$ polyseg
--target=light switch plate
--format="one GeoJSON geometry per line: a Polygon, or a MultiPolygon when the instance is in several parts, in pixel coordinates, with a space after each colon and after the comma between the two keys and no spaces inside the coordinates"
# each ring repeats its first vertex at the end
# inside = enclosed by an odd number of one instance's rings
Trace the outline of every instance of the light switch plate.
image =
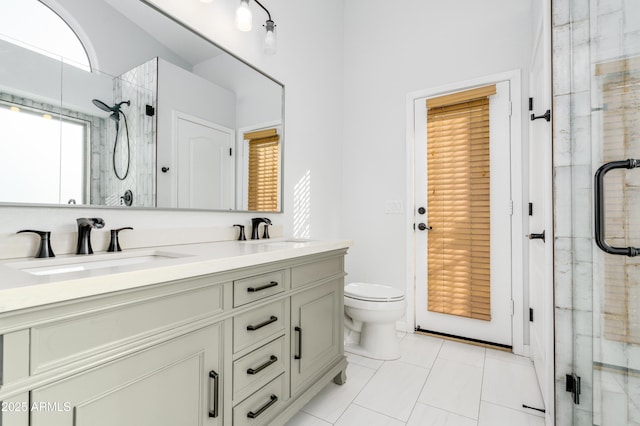
{"type": "Polygon", "coordinates": [[[403,205],[403,201],[401,200],[388,200],[386,201],[385,202],[385,214],[399,214],[403,212],[404,210],[403,205]]]}

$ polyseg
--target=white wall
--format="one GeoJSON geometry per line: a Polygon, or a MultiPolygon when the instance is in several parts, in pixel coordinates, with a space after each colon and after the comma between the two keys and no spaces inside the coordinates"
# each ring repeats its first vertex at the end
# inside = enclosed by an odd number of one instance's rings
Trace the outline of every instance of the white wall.
{"type": "Polygon", "coordinates": [[[187,69],[190,65],[176,55],[170,50],[158,42],[126,17],[104,2],[100,1],[74,0],[44,0],[45,4],[50,4],[63,18],[70,19],[69,16],[74,17],[73,28],[85,44],[90,39],[90,53],[95,53],[95,59],[98,63],[91,63],[92,67],[112,76],[117,76],[157,56],[161,57],[187,69]],[[127,45],[126,49],[118,48],[127,45]]]}
{"type": "MultiPolygon", "coordinates": [[[[196,1],[153,0],[156,5],[171,12],[178,18],[285,84],[286,126],[284,185],[284,214],[268,214],[274,223],[283,227],[286,234],[293,235],[294,221],[299,221],[309,229],[309,236],[313,238],[333,238],[339,235],[341,192],[341,155],[343,104],[343,47],[342,43],[343,5],[342,0],[302,0],[296,1],[270,0],[267,5],[277,26],[278,39],[278,53],[273,56],[265,56],[262,52],[263,29],[261,25],[262,12],[255,4],[255,29],[249,33],[239,33],[234,26],[234,15],[237,2],[225,0],[206,4],[196,1]],[[294,208],[294,189],[308,172],[310,176],[310,209],[294,208]],[[331,28],[326,31],[318,31],[327,27],[328,22],[331,28]]],[[[168,241],[177,233],[160,230],[164,228],[185,229],[199,226],[228,228],[230,237],[234,232],[230,225],[237,223],[248,223],[255,213],[203,212],[185,212],[161,210],[138,210],[67,207],[50,208],[1,206],[0,211],[0,256],[32,256],[36,242],[24,234],[14,235],[17,230],[27,228],[40,228],[53,231],[52,244],[58,254],[72,251],[76,217],[101,216],[107,221],[105,229],[131,225],[136,229],[129,234],[149,235],[149,241],[168,241]]],[[[94,244],[94,250],[105,249],[94,244]]],[[[123,248],[127,237],[123,234],[123,248]]],[[[93,233],[106,233],[103,229],[93,233]]]]}
{"type": "MultiPolygon", "coordinates": [[[[343,233],[356,241],[347,258],[348,281],[366,281],[390,285],[404,290],[407,284],[406,261],[414,254],[406,252],[406,214],[384,214],[386,200],[403,200],[405,210],[414,210],[406,198],[406,173],[407,165],[405,143],[406,115],[406,94],[413,92],[516,69],[522,69],[523,87],[528,88],[528,69],[530,53],[530,21],[528,1],[498,0],[460,0],[452,1],[430,0],[409,0],[397,3],[380,0],[345,0],[345,48],[343,174],[343,233]]],[[[523,123],[523,152],[527,152],[526,145],[526,123],[523,123]]],[[[522,109],[527,97],[524,89],[522,109]]]]}

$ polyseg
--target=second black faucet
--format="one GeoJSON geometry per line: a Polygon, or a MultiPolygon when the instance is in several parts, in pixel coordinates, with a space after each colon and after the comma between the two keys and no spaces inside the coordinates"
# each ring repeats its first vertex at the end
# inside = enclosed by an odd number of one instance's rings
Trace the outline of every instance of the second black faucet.
{"type": "Polygon", "coordinates": [[[252,232],[251,239],[254,240],[259,239],[259,225],[262,223],[266,224],[264,225],[265,229],[264,228],[263,238],[269,238],[267,227],[268,226],[272,224],[271,220],[267,218],[253,218],[251,219],[252,225],[252,232]]]}
{"type": "Polygon", "coordinates": [[[104,227],[105,223],[102,218],[77,218],[78,231],[78,235],[77,246],[76,254],[93,254],[91,243],[90,235],[91,229],[95,228],[99,229],[104,227]]]}

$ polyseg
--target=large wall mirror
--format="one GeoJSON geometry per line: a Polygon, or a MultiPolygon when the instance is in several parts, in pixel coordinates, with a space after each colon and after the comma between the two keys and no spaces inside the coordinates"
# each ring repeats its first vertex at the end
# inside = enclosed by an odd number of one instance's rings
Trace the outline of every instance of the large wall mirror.
{"type": "Polygon", "coordinates": [[[126,208],[169,208],[218,210],[282,211],[283,132],[284,86],[230,54],[141,0],[1,0],[0,11],[3,21],[0,33],[0,202],[23,205],[84,205],[126,208]]]}

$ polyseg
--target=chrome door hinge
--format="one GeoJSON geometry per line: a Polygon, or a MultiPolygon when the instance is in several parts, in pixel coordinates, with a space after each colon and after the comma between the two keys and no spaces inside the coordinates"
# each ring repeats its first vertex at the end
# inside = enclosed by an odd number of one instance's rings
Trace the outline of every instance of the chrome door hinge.
{"type": "Polygon", "coordinates": [[[574,404],[579,405],[579,396],[581,392],[581,378],[572,373],[566,375],[566,385],[565,390],[571,393],[574,404]]]}
{"type": "Polygon", "coordinates": [[[513,200],[509,200],[508,207],[508,213],[511,217],[513,214],[513,200]]]}
{"type": "Polygon", "coordinates": [[[515,313],[515,304],[513,300],[510,300],[510,313],[512,317],[515,313]]]}
{"type": "Polygon", "coordinates": [[[510,118],[512,116],[513,106],[511,101],[509,101],[507,105],[507,113],[510,118]]]}

